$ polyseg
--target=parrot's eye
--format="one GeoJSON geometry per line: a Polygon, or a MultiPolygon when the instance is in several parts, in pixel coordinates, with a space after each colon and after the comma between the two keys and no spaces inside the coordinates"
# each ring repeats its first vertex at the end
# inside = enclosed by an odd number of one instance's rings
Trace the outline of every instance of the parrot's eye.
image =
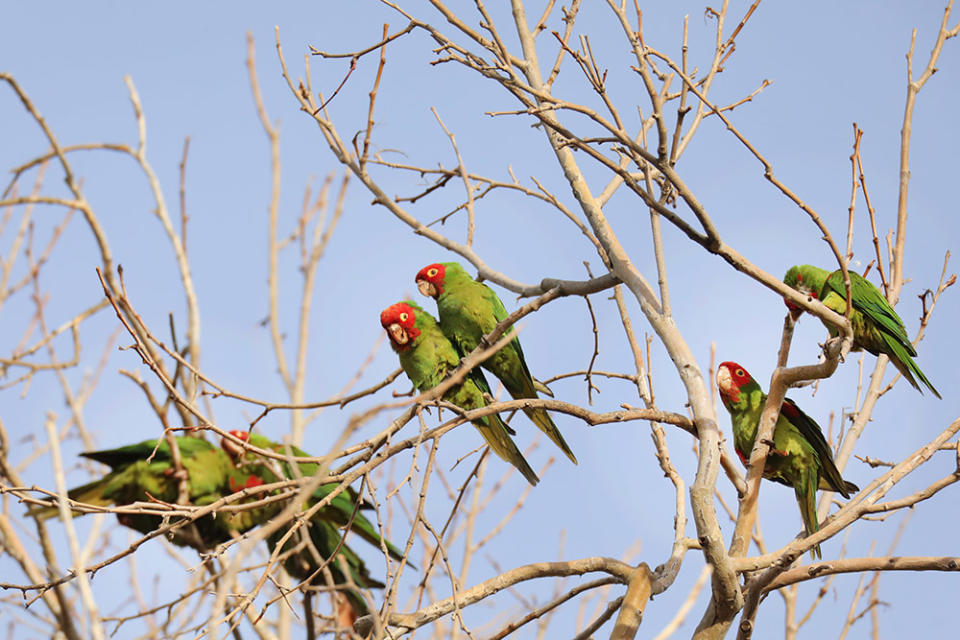
{"type": "Polygon", "coordinates": [[[439,271],[435,268],[430,268],[427,273],[428,277],[435,277],[439,271]]]}
{"type": "Polygon", "coordinates": [[[399,317],[401,321],[402,322],[406,322],[409,316],[407,312],[402,312],[399,317]]]}
{"type": "Polygon", "coordinates": [[[744,377],[745,373],[743,369],[737,369],[735,373],[736,376],[739,377],[744,377]]]}

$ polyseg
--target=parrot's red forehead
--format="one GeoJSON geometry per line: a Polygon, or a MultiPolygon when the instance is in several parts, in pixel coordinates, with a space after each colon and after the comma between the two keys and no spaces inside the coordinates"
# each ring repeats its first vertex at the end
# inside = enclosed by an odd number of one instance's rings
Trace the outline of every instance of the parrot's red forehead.
{"type": "Polygon", "coordinates": [[[227,433],[232,436],[242,441],[246,442],[249,440],[249,436],[248,432],[241,430],[232,430],[227,433]]]}
{"type": "Polygon", "coordinates": [[[717,370],[717,386],[721,396],[725,404],[729,402],[736,403],[740,401],[740,395],[741,387],[751,381],[751,377],[742,366],[732,361],[725,361],[720,364],[717,370]]]}
{"type": "Polygon", "coordinates": [[[725,361],[720,364],[718,369],[726,369],[733,383],[738,387],[752,379],[750,375],[742,366],[735,362],[731,361],[725,361]]]}
{"type": "Polygon", "coordinates": [[[405,327],[413,326],[415,320],[416,314],[413,308],[408,304],[404,302],[400,302],[392,305],[383,310],[380,315],[381,324],[384,328],[388,328],[392,324],[399,324],[405,327]]]}
{"type": "Polygon", "coordinates": [[[417,274],[415,281],[425,280],[438,286],[441,285],[445,277],[445,266],[440,263],[435,263],[423,267],[417,274]]]}

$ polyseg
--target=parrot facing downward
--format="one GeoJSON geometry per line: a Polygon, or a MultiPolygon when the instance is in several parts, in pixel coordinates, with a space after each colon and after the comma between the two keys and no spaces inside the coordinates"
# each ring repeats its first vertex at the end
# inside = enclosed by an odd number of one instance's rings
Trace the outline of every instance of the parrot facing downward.
{"type": "MultiPolygon", "coordinates": [[[[816,489],[837,491],[847,499],[859,490],[857,486],[843,479],[833,460],[832,453],[818,424],[798,408],[792,400],[785,398],[773,433],[773,443],[766,459],[763,477],[794,488],[807,537],[819,530],[816,505],[816,489]]],[[[758,384],[742,366],[730,361],[719,364],[717,382],[723,404],[731,415],[735,449],[742,462],[746,465],[754,445],[761,415],[767,397],[758,384]]],[[[820,546],[811,548],[812,557],[821,558],[820,546]]]]}
{"type": "MultiPolygon", "coordinates": [[[[381,324],[389,336],[392,348],[398,355],[402,368],[418,390],[426,391],[436,386],[447,377],[448,373],[458,366],[462,354],[444,334],[434,318],[412,301],[403,301],[386,308],[380,313],[381,324]]],[[[506,461],[514,465],[532,486],[538,484],[538,478],[510,436],[516,434],[496,413],[476,419],[473,423],[494,452],[506,461]]],[[[481,408],[487,404],[483,394],[491,392],[480,368],[473,368],[461,384],[452,387],[444,394],[443,399],[466,410],[481,408]]]]}
{"type": "MultiPolygon", "coordinates": [[[[475,280],[456,262],[430,264],[419,271],[415,282],[422,294],[436,299],[442,332],[464,354],[470,353],[479,345],[482,337],[494,330],[495,326],[508,316],[503,304],[495,292],[486,285],[475,280]]],[[[507,390],[514,399],[537,398],[537,389],[548,391],[534,380],[526,363],[519,340],[515,335],[508,344],[480,364],[502,381],[507,390]]],[[[576,465],[577,459],[544,408],[525,408],[524,412],[576,465]]]]}
{"type": "MultiPolygon", "coordinates": [[[[123,505],[154,500],[175,504],[178,496],[179,482],[175,476],[169,445],[166,440],[148,440],[143,442],[114,449],[82,453],[84,457],[103,463],[111,468],[111,472],[100,479],[69,490],[67,495],[71,500],[100,506],[123,505]]],[[[230,482],[234,470],[228,455],[201,438],[182,436],[176,438],[183,468],[187,475],[190,505],[199,506],[208,505],[231,493],[230,482]]],[[[188,545],[202,551],[231,538],[231,531],[242,533],[262,522],[251,513],[243,512],[234,515],[218,514],[205,516],[194,521],[199,540],[186,527],[176,530],[171,541],[181,546],[188,545]]],[[[116,514],[120,523],[146,535],[162,525],[162,516],[147,514],[116,514]]],[[[38,507],[29,512],[44,519],[58,516],[58,507],[38,507]]]]}
{"type": "MultiPolygon", "coordinates": [[[[852,307],[850,317],[854,339],[853,350],[864,349],[874,355],[886,354],[893,364],[913,387],[921,391],[917,378],[925,384],[937,398],[942,398],[912,358],[917,354],[907,334],[902,320],[879,290],[871,282],[849,270],[852,307]]],[[[843,316],[846,311],[846,292],[841,269],[830,273],[825,270],[810,265],[792,266],[784,276],[784,283],[800,292],[820,300],[825,306],[843,316]]],[[[803,309],[785,299],[794,321],[803,313],[803,309]]],[[[832,337],[840,333],[836,327],[824,321],[832,337]]]]}
{"type": "MultiPolygon", "coordinates": [[[[350,525],[350,531],[378,548],[382,543],[392,558],[402,559],[402,551],[380,536],[373,524],[361,512],[360,497],[348,486],[284,542],[279,556],[288,575],[298,580],[321,586],[325,584],[322,568],[325,562],[335,585],[353,585],[362,588],[383,588],[384,584],[371,577],[365,563],[342,539],[340,529],[350,525]]],[[[234,462],[241,475],[232,487],[235,491],[277,481],[281,478],[312,477],[319,471],[317,463],[297,463],[296,472],[289,462],[263,457],[224,437],[220,444],[234,462]]],[[[357,618],[370,612],[362,594],[348,586],[341,593],[343,600],[337,600],[338,619],[348,628],[357,618]]],[[[261,435],[240,431],[229,431],[230,435],[261,449],[287,455],[287,446],[272,441],[261,435]]],[[[340,484],[335,482],[320,485],[303,505],[305,511],[332,493],[340,484]]],[[[289,527],[281,527],[266,540],[272,553],[281,541],[289,527]]],[[[288,454],[297,457],[311,457],[307,453],[291,445],[288,454]]],[[[283,509],[284,502],[274,503],[272,518],[283,509]]]]}

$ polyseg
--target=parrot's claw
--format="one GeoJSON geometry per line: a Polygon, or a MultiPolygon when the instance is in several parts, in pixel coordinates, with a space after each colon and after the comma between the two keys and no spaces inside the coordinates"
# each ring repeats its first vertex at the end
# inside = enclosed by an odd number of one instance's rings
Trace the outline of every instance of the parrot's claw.
{"type": "Polygon", "coordinates": [[[786,451],[780,450],[776,448],[775,444],[772,440],[764,438],[765,439],[761,439],[761,443],[765,444],[769,447],[769,451],[768,455],[788,456],[788,454],[786,451]]]}
{"type": "Polygon", "coordinates": [[[822,346],[823,354],[826,358],[834,357],[838,357],[840,363],[845,362],[845,355],[842,348],[843,344],[843,338],[839,336],[828,338],[822,346]]]}

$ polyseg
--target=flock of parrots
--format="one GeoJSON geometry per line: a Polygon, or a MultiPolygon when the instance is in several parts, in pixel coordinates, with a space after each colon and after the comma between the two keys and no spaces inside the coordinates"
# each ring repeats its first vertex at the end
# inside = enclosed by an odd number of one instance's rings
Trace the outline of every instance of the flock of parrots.
{"type": "MultiPolygon", "coordinates": [[[[457,262],[429,264],[415,275],[419,292],[436,300],[439,321],[412,301],[401,301],[384,309],[379,318],[405,373],[421,393],[437,386],[508,314],[494,290],[470,277],[457,262]]],[[[279,556],[290,577],[322,588],[330,577],[339,590],[338,614],[344,624],[370,611],[359,588],[382,587],[342,537],[345,529],[399,559],[402,552],[382,537],[362,512],[368,507],[350,487],[317,512],[299,532],[282,541],[287,529],[283,526],[266,539],[272,553],[280,544],[279,556]]],[[[288,462],[259,455],[246,447],[246,443],[281,456],[310,457],[303,451],[245,431],[230,431],[235,440],[223,438],[219,449],[200,437],[176,437],[192,505],[204,507],[241,490],[317,473],[317,464],[288,462]]],[[[818,489],[833,490],[848,498],[859,488],[841,477],[819,425],[786,398],[774,430],[773,442],[763,473],[765,478],[794,488],[807,535],[818,531],[815,494],[818,489]]],[[[67,497],[76,502],[102,506],[149,502],[176,503],[179,485],[167,440],[151,440],[122,448],[80,454],[109,466],[112,471],[101,479],[70,490],[67,497]]],[[[854,349],[887,355],[907,380],[919,390],[918,379],[939,398],[939,394],[911,357],[917,356],[900,318],[874,285],[850,271],[854,349]]],[[[723,404],[731,414],[735,450],[745,464],[753,447],[766,394],[744,368],[729,360],[718,367],[717,382],[723,404]]],[[[278,499],[238,513],[205,516],[173,532],[172,542],[205,550],[271,520],[287,503],[278,499]]],[[[480,365],[499,379],[513,398],[537,398],[538,391],[552,395],[529,371],[517,336],[480,365]]],[[[842,316],[847,310],[842,274],[806,265],[792,267],[783,279],[787,285],[821,302],[842,316]]],[[[514,430],[495,413],[472,421],[492,450],[515,467],[534,486],[539,480],[513,440],[514,430]]],[[[479,366],[443,394],[443,400],[467,410],[485,407],[491,390],[479,366]]],[[[545,409],[526,408],[523,412],[576,464],[576,458],[545,409]]],[[[131,512],[117,514],[120,523],[146,535],[163,525],[163,516],[131,512]]],[[[333,483],[319,486],[302,507],[306,511],[340,486],[333,483]]],[[[58,515],[58,506],[31,507],[30,513],[45,519],[58,515]]],[[[803,310],[785,299],[795,321],[803,310]]],[[[253,493],[241,502],[263,501],[264,495],[253,493]]],[[[824,322],[833,336],[838,329],[824,322]]],[[[819,558],[819,545],[810,551],[819,558]]]]}

